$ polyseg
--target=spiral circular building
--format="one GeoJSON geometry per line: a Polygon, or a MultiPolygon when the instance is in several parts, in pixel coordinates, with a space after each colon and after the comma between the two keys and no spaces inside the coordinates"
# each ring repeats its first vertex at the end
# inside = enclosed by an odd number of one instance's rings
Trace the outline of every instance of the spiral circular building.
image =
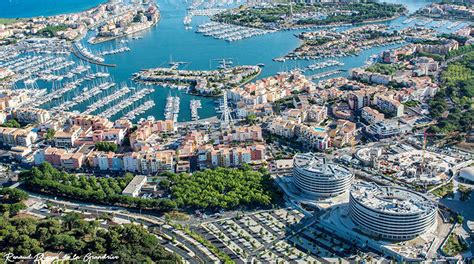
{"type": "Polygon", "coordinates": [[[362,232],[375,237],[386,240],[400,241],[412,239],[424,233],[435,224],[436,220],[437,206],[431,200],[419,193],[406,189],[398,187],[381,187],[374,184],[367,184],[361,184],[353,185],[350,192],[350,218],[362,232]]]}
{"type": "Polygon", "coordinates": [[[321,197],[330,197],[340,195],[348,190],[353,180],[354,176],[350,170],[337,164],[331,163],[327,163],[325,159],[317,156],[312,153],[306,153],[302,154],[295,154],[293,161],[293,179],[296,186],[303,192],[312,196],[321,197]]]}

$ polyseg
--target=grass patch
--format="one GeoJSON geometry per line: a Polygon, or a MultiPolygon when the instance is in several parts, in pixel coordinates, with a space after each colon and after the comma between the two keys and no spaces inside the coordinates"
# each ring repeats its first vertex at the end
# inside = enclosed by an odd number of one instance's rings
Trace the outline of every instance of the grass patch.
{"type": "Polygon", "coordinates": [[[189,215],[186,214],[181,212],[176,211],[172,211],[164,214],[166,220],[185,221],[189,220],[190,219],[189,215]]]}
{"type": "Polygon", "coordinates": [[[467,250],[468,249],[467,245],[463,242],[459,236],[455,234],[451,234],[443,248],[443,251],[446,255],[451,256],[455,256],[462,252],[467,250]]]}
{"type": "Polygon", "coordinates": [[[18,22],[24,21],[27,19],[19,18],[0,18],[0,24],[7,25],[12,24],[18,22]]]}
{"type": "Polygon", "coordinates": [[[452,182],[449,182],[449,183],[437,189],[432,192],[433,194],[439,197],[443,197],[452,196],[453,194],[453,190],[454,186],[452,182]]]}

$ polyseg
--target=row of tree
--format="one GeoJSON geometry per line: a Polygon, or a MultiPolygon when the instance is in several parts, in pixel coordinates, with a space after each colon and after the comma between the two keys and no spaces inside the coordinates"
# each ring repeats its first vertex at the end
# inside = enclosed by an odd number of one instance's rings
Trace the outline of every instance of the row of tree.
{"type": "Polygon", "coordinates": [[[98,221],[84,221],[79,213],[69,213],[61,217],[55,217],[39,220],[31,218],[13,218],[6,216],[0,216],[0,259],[8,253],[12,253],[18,256],[27,256],[47,252],[63,252],[71,256],[75,254],[83,259],[86,254],[91,254],[97,256],[107,254],[111,260],[102,262],[129,263],[181,263],[179,257],[165,250],[156,236],[150,233],[142,226],[131,224],[108,226],[106,230],[100,226],[98,221]]]}
{"type": "Polygon", "coordinates": [[[113,142],[100,141],[100,142],[95,143],[95,146],[98,151],[112,152],[116,152],[118,148],[117,144],[113,142]]]}
{"type": "Polygon", "coordinates": [[[178,207],[203,208],[215,209],[224,208],[226,209],[241,206],[253,207],[260,206],[270,206],[279,196],[279,195],[269,174],[265,171],[254,171],[248,165],[241,169],[221,168],[196,172],[191,175],[187,174],[171,174],[167,176],[171,182],[171,188],[172,198],[176,203],[178,207]]]}
{"type": "Polygon", "coordinates": [[[25,181],[26,188],[32,191],[73,199],[103,204],[114,205],[140,209],[163,211],[167,211],[178,208],[198,208],[227,209],[242,206],[254,207],[263,206],[269,206],[280,197],[269,174],[266,170],[255,171],[247,165],[240,169],[222,168],[197,172],[190,174],[183,173],[179,174],[171,173],[163,173],[169,179],[159,185],[167,191],[171,191],[171,199],[164,198],[156,199],[147,199],[122,195],[121,192],[132,179],[134,175],[128,174],[120,178],[109,178],[90,176],[78,176],[57,170],[47,162],[22,174],[21,176],[25,181]]]}
{"type": "Polygon", "coordinates": [[[436,133],[466,132],[470,131],[474,122],[474,110],[472,107],[474,95],[474,50],[463,56],[460,60],[450,63],[447,68],[443,72],[441,76],[442,81],[440,90],[433,99],[429,102],[431,115],[438,120],[438,125],[430,127],[430,131],[436,133]]]}
{"type": "MultiPolygon", "coordinates": [[[[359,23],[364,21],[390,18],[406,12],[406,8],[402,5],[371,2],[369,3],[346,3],[338,5],[334,4],[328,5],[319,3],[309,4],[297,4],[292,7],[295,14],[322,12],[326,12],[330,15],[324,18],[306,18],[296,21],[297,24],[326,25],[336,23],[359,23]],[[346,13],[338,12],[338,10],[353,11],[346,13]]],[[[241,8],[218,14],[212,18],[221,22],[254,27],[270,28],[278,24],[282,25],[288,22],[286,18],[291,15],[290,5],[274,5],[263,8],[241,8]]]]}
{"type": "Polygon", "coordinates": [[[103,204],[114,205],[140,209],[151,209],[167,211],[176,208],[176,203],[168,199],[146,199],[122,195],[121,192],[133,178],[133,174],[127,173],[123,177],[111,178],[69,174],[63,171],[59,171],[48,163],[43,164],[21,174],[22,179],[25,179],[25,187],[31,191],[49,194],[76,200],[86,201],[103,204]]]}
{"type": "Polygon", "coordinates": [[[26,205],[22,202],[28,198],[28,194],[22,190],[16,189],[5,188],[1,188],[0,191],[0,214],[4,214],[10,216],[15,215],[21,210],[26,209],[26,205]]]}

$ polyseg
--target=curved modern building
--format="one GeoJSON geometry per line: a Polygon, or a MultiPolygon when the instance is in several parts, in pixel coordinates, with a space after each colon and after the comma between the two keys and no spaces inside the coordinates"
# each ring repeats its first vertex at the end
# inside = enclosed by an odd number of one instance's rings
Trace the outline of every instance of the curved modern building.
{"type": "Polygon", "coordinates": [[[317,156],[312,153],[305,153],[303,154],[295,154],[293,161],[293,179],[296,186],[303,192],[312,196],[323,197],[328,197],[340,195],[348,190],[354,178],[354,174],[347,168],[334,163],[327,163],[325,159],[317,156]]]}
{"type": "Polygon", "coordinates": [[[474,183],[474,168],[472,165],[471,167],[467,167],[460,170],[459,173],[459,177],[468,182],[470,182],[474,183]]]}
{"type": "Polygon", "coordinates": [[[350,218],[363,233],[382,239],[399,241],[412,239],[424,233],[436,223],[437,206],[431,200],[419,193],[406,189],[398,187],[381,187],[371,183],[353,185],[350,192],[350,218]]]}

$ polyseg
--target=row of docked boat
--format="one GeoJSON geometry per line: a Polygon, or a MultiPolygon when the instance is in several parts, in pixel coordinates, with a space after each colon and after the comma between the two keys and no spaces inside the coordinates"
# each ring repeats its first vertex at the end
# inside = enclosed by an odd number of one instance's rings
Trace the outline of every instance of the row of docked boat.
{"type": "Polygon", "coordinates": [[[168,95],[167,100],[165,107],[165,119],[168,120],[172,120],[173,122],[177,122],[178,116],[180,109],[180,98],[177,96],[169,96],[168,95]]]}
{"type": "Polygon", "coordinates": [[[75,42],[77,49],[82,55],[83,56],[92,61],[102,63],[106,60],[103,57],[93,54],[90,50],[85,47],[79,42],[75,42]]]}
{"type": "Polygon", "coordinates": [[[446,28],[450,29],[453,29],[461,24],[463,22],[457,21],[454,22],[446,28]]]}
{"type": "Polygon", "coordinates": [[[98,84],[90,88],[86,87],[82,89],[83,93],[81,94],[76,95],[71,101],[68,101],[59,106],[53,108],[53,110],[59,110],[66,111],[79,104],[100,94],[104,91],[109,89],[115,86],[115,82],[110,82],[106,81],[98,84]]]}
{"type": "Polygon", "coordinates": [[[327,77],[338,74],[342,72],[341,70],[331,70],[333,71],[329,71],[316,74],[309,76],[310,79],[315,80],[327,77]]]}
{"type": "Polygon", "coordinates": [[[230,42],[252,37],[254,36],[267,34],[273,32],[273,31],[254,28],[247,27],[228,24],[216,22],[208,22],[198,26],[197,33],[201,33],[205,36],[210,36],[217,39],[222,39],[230,42]]]}
{"type": "Polygon", "coordinates": [[[415,25],[420,27],[424,27],[426,26],[432,22],[433,22],[433,19],[418,19],[417,21],[416,19],[415,25]]]}
{"type": "Polygon", "coordinates": [[[109,73],[101,73],[103,74],[95,73],[91,73],[84,76],[78,78],[74,77],[71,81],[65,83],[58,86],[56,86],[56,82],[53,82],[51,89],[51,92],[43,96],[37,98],[32,106],[40,106],[50,102],[54,100],[63,99],[64,94],[79,88],[83,83],[87,81],[91,81],[97,78],[103,78],[100,76],[104,76],[109,73]]]}
{"type": "Polygon", "coordinates": [[[126,52],[132,51],[131,50],[130,48],[125,46],[125,47],[116,48],[116,49],[107,50],[103,51],[98,54],[100,56],[104,56],[116,54],[126,52]]]}
{"type": "Polygon", "coordinates": [[[196,121],[199,120],[198,109],[202,108],[202,105],[200,100],[192,100],[190,101],[191,117],[192,121],[196,121]]]}
{"type": "Polygon", "coordinates": [[[183,20],[183,24],[188,27],[191,23],[194,16],[206,16],[210,17],[223,12],[227,10],[223,8],[207,8],[205,9],[193,9],[189,10],[183,20]]]}
{"type": "Polygon", "coordinates": [[[303,69],[306,71],[313,71],[329,67],[338,66],[344,66],[344,63],[336,60],[326,60],[328,61],[320,62],[308,65],[306,68],[303,69]]]}
{"type": "Polygon", "coordinates": [[[124,99],[101,113],[99,115],[103,117],[110,118],[115,115],[122,111],[126,108],[132,105],[146,96],[154,91],[154,89],[149,88],[145,88],[141,89],[131,88],[134,92],[134,94],[129,97],[124,99]]]}
{"type": "Polygon", "coordinates": [[[82,113],[85,114],[91,114],[101,108],[110,104],[118,101],[124,96],[128,94],[131,90],[129,87],[125,86],[121,86],[117,91],[87,106],[87,109],[82,113]]]}
{"type": "Polygon", "coordinates": [[[459,21],[449,22],[451,21],[443,20],[434,20],[430,18],[423,18],[411,17],[413,18],[408,18],[401,23],[404,24],[409,24],[414,23],[415,26],[422,27],[442,28],[442,27],[446,26],[447,29],[453,29],[457,27],[463,23],[463,22],[459,21]]]}
{"type": "Polygon", "coordinates": [[[33,75],[44,73],[51,73],[55,69],[60,69],[64,68],[62,65],[71,63],[61,56],[46,56],[33,54],[29,54],[21,57],[17,57],[12,59],[5,62],[0,65],[1,68],[7,68],[14,72],[16,81],[28,79],[33,75]]]}
{"type": "Polygon", "coordinates": [[[408,18],[401,23],[406,24],[412,23],[415,19],[416,18],[414,18],[408,18]]]}
{"type": "Polygon", "coordinates": [[[148,100],[138,107],[132,110],[122,117],[131,121],[135,120],[137,117],[138,116],[143,114],[148,110],[155,106],[155,102],[152,100],[148,100]]]}

